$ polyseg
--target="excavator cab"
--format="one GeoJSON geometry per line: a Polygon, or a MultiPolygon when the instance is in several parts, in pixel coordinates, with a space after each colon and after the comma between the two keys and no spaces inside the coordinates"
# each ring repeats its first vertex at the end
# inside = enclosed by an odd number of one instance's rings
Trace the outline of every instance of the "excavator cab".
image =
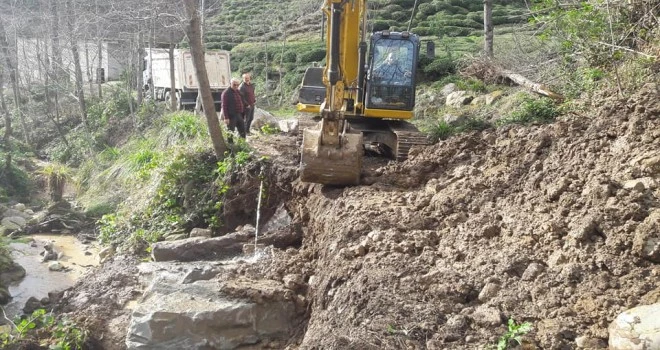
{"type": "Polygon", "coordinates": [[[371,38],[371,45],[369,59],[369,69],[367,77],[365,104],[367,108],[375,109],[413,111],[415,103],[415,79],[419,47],[418,37],[405,32],[401,33],[384,31],[374,33],[371,38]]]}

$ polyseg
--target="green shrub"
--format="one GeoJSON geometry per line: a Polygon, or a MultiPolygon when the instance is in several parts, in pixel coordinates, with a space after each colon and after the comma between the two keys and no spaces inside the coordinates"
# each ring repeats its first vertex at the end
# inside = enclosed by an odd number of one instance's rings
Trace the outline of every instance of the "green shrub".
{"type": "Polygon", "coordinates": [[[510,124],[546,123],[553,121],[556,117],[560,115],[560,111],[556,104],[552,100],[545,98],[538,99],[530,98],[525,98],[522,103],[519,109],[513,112],[507,116],[497,121],[497,125],[500,126],[510,124]]]}
{"type": "Polygon", "coordinates": [[[506,350],[510,348],[509,345],[511,341],[515,341],[518,345],[522,345],[521,341],[523,336],[532,330],[532,325],[528,322],[517,324],[514,319],[509,319],[507,326],[507,332],[499,338],[497,345],[497,350],[506,350]]]}
{"type": "Polygon", "coordinates": [[[459,90],[465,90],[477,92],[486,92],[487,88],[486,84],[482,81],[478,79],[470,78],[469,78],[465,80],[460,80],[456,81],[456,84],[459,90]]]}
{"type": "Polygon", "coordinates": [[[429,63],[424,67],[422,68],[427,78],[432,79],[438,79],[444,76],[456,73],[457,64],[453,59],[446,57],[436,57],[433,61],[429,63]]]}
{"type": "Polygon", "coordinates": [[[298,58],[299,62],[303,63],[318,62],[319,62],[325,59],[326,53],[326,52],[325,48],[311,48],[313,49],[299,53],[298,58]]]}
{"type": "Polygon", "coordinates": [[[456,132],[456,128],[452,126],[445,121],[440,119],[436,124],[432,125],[428,132],[430,137],[433,142],[437,142],[439,140],[445,140],[456,132]]]}

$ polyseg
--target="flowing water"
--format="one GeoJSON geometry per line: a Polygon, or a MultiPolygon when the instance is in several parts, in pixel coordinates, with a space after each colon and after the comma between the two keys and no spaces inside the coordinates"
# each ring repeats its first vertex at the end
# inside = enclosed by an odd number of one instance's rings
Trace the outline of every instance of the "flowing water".
{"type": "Polygon", "coordinates": [[[24,279],[17,283],[10,285],[8,289],[13,298],[5,307],[8,318],[12,318],[20,313],[27,300],[31,297],[41,299],[48,296],[48,292],[62,290],[72,286],[89,268],[98,264],[98,249],[96,245],[90,244],[86,245],[73,236],[45,234],[38,234],[28,236],[34,242],[22,243],[11,243],[13,260],[26,270],[26,275],[24,279]],[[62,271],[51,271],[47,268],[50,262],[43,262],[40,253],[44,251],[44,244],[51,242],[56,253],[62,252],[62,256],[58,261],[66,268],[62,271]]]}

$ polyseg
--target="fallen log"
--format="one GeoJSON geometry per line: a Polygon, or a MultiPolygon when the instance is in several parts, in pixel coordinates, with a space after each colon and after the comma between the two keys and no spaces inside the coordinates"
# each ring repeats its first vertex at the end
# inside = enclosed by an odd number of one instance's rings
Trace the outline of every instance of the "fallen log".
{"type": "MultiPolygon", "coordinates": [[[[211,238],[197,237],[174,241],[157,242],[152,245],[152,257],[154,261],[189,261],[212,260],[228,259],[240,255],[245,244],[254,243],[254,231],[239,231],[219,237],[211,238]]],[[[272,245],[278,248],[286,248],[291,246],[300,244],[302,240],[302,231],[293,225],[292,225],[259,237],[258,244],[272,245]]]]}
{"type": "Polygon", "coordinates": [[[511,71],[505,70],[500,70],[500,75],[512,81],[517,84],[526,88],[533,92],[553,99],[560,102],[564,100],[563,96],[550,90],[548,87],[542,84],[534,82],[517,73],[511,71]]]}

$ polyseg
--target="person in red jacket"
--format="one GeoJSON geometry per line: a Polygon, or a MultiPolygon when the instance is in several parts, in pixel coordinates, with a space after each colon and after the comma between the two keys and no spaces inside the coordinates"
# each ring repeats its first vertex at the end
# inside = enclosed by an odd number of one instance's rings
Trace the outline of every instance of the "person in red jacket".
{"type": "Polygon", "coordinates": [[[245,108],[244,116],[246,131],[247,134],[250,134],[250,127],[254,117],[255,105],[256,101],[255,92],[255,88],[251,80],[251,76],[249,73],[245,73],[242,75],[243,81],[240,85],[239,90],[241,94],[245,108]]]}
{"type": "Polygon", "coordinates": [[[221,97],[222,111],[225,123],[230,131],[237,130],[241,138],[246,139],[246,131],[243,117],[244,109],[244,103],[239,91],[240,80],[236,78],[231,78],[231,87],[227,89],[223,92],[221,97]]]}

